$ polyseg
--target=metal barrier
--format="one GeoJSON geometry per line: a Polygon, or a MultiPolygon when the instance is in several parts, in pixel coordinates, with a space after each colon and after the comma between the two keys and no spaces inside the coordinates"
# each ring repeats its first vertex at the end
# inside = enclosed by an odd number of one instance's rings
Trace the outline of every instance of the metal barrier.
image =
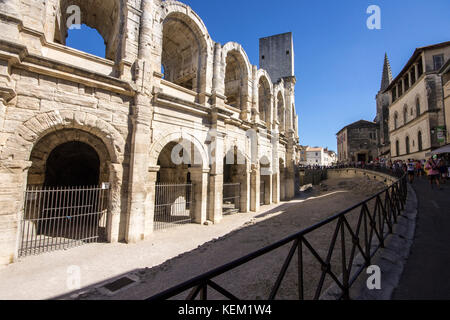
{"type": "Polygon", "coordinates": [[[157,184],[155,187],[155,200],[154,223],[154,231],[168,229],[192,222],[191,211],[193,193],[192,192],[192,184],[157,184]]]}
{"type": "Polygon", "coordinates": [[[291,236],[218,268],[190,280],[149,298],[147,300],[163,300],[173,298],[189,290],[187,300],[194,300],[200,295],[201,300],[208,300],[208,289],[212,289],[227,299],[238,300],[238,297],[213,280],[223,274],[249,263],[262,256],[269,255],[274,251],[284,246],[290,246],[288,254],[283,263],[268,297],[269,301],[275,299],[283,281],[296,253],[297,253],[297,266],[289,271],[297,274],[298,299],[305,300],[305,277],[316,276],[319,280],[317,285],[307,289],[313,293],[312,298],[315,300],[319,299],[323,290],[326,277],[341,290],[339,299],[350,299],[350,288],[364,269],[371,265],[371,259],[379,248],[384,246],[384,241],[393,230],[393,226],[404,207],[406,202],[407,192],[406,176],[404,174],[399,180],[384,190],[360,203],[291,236]],[[315,247],[307,237],[314,237],[314,232],[327,227],[332,227],[336,224],[329,244],[324,248],[315,247]],[[321,267],[306,272],[304,259],[306,254],[321,267]],[[351,212],[357,212],[358,218],[356,226],[352,226],[348,219],[351,212]],[[358,266],[353,263],[357,254],[361,255],[363,262],[358,266]],[[335,269],[340,269],[339,274],[335,269]]]}
{"type": "Polygon", "coordinates": [[[260,205],[264,205],[265,203],[265,182],[264,180],[260,180],[260,205]]]}
{"type": "Polygon", "coordinates": [[[25,192],[24,210],[20,225],[19,257],[39,254],[45,252],[66,249],[88,243],[97,242],[101,236],[107,236],[105,231],[107,211],[106,207],[108,192],[107,188],[98,187],[52,188],[30,187],[25,192]]]}
{"type": "Polygon", "coordinates": [[[241,186],[240,183],[224,183],[223,188],[223,214],[230,214],[235,213],[240,211],[240,190],[241,186]]]}

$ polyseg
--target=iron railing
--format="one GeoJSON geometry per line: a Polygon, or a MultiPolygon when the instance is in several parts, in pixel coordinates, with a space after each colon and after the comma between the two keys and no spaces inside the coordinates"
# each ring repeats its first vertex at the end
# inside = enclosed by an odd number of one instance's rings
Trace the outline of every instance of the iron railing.
{"type": "Polygon", "coordinates": [[[66,249],[88,243],[97,242],[101,236],[106,236],[106,227],[107,211],[106,207],[108,192],[107,188],[95,186],[91,187],[63,187],[55,188],[29,187],[25,192],[24,210],[20,225],[19,257],[39,254],[45,252],[66,249]]]}
{"type": "Polygon", "coordinates": [[[224,183],[223,186],[223,214],[230,214],[235,213],[240,211],[240,192],[241,184],[239,183],[224,183]]]}
{"type": "MultiPolygon", "coordinates": [[[[339,299],[350,299],[350,289],[364,269],[371,265],[371,260],[379,248],[384,247],[385,239],[393,232],[393,227],[406,204],[407,190],[406,176],[404,174],[400,179],[379,193],[347,209],[308,228],[241,258],[192,279],[151,297],[147,300],[164,300],[178,297],[189,290],[186,300],[194,300],[200,295],[200,300],[207,300],[209,296],[218,294],[222,297],[233,300],[240,299],[228,290],[215,279],[227,273],[266,255],[271,255],[276,250],[284,246],[289,246],[290,248],[267,298],[272,301],[276,298],[288,270],[294,273],[293,277],[296,281],[298,299],[305,300],[305,282],[312,299],[316,300],[320,298],[325,286],[337,285],[340,290],[339,299]],[[315,247],[311,238],[315,233],[332,226],[331,240],[325,248],[315,247]],[[305,265],[305,254],[319,266],[312,270],[309,265],[305,265]],[[318,279],[317,285],[313,285],[305,278],[314,276],[318,279]],[[350,223],[350,215],[353,211],[357,213],[357,219],[350,223]],[[297,262],[296,267],[291,265],[295,254],[297,254],[297,262]],[[354,263],[358,254],[363,262],[359,264],[354,263]],[[214,289],[213,294],[207,289],[214,289]],[[309,268],[305,273],[305,266],[309,268]]],[[[238,278],[233,282],[240,282],[238,278]]]]}
{"type": "Polygon", "coordinates": [[[154,224],[154,230],[156,231],[168,229],[192,222],[191,209],[193,201],[192,184],[168,184],[160,183],[155,186],[155,201],[154,224]]]}

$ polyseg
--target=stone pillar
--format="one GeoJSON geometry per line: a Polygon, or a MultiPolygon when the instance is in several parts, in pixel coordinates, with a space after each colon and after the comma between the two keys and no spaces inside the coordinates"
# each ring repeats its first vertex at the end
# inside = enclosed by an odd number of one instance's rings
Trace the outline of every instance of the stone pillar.
{"type": "Polygon", "coordinates": [[[280,201],[280,176],[279,172],[277,172],[273,174],[272,179],[272,202],[276,204],[278,204],[280,201]]]}
{"type": "Polygon", "coordinates": [[[132,119],[132,129],[129,184],[128,206],[127,227],[126,225],[125,240],[129,243],[134,243],[145,238],[145,207],[149,207],[149,194],[150,190],[148,183],[148,150],[150,149],[151,137],[151,126],[153,115],[153,109],[151,103],[151,89],[153,78],[153,71],[151,67],[152,55],[152,27],[153,23],[152,12],[152,0],[143,0],[141,4],[142,15],[141,18],[138,57],[140,58],[136,61],[137,68],[136,83],[143,84],[138,87],[139,91],[135,98],[135,102],[132,119]]]}
{"type": "Polygon", "coordinates": [[[265,183],[264,188],[265,186],[265,190],[264,197],[265,195],[264,203],[265,205],[269,205],[272,204],[272,175],[264,175],[266,176],[262,176],[261,179],[264,179],[265,183]]]}
{"type": "Polygon", "coordinates": [[[217,112],[213,110],[213,117],[214,121],[213,128],[210,133],[211,143],[209,146],[211,159],[208,194],[208,212],[207,219],[215,223],[219,223],[223,217],[223,187],[224,179],[223,174],[224,168],[223,164],[224,154],[224,138],[225,134],[218,131],[224,131],[224,125],[221,120],[217,120],[217,112]]]}
{"type": "Polygon", "coordinates": [[[223,96],[225,91],[224,84],[225,79],[224,78],[224,72],[225,72],[222,60],[222,47],[220,43],[215,43],[214,48],[214,55],[213,74],[213,78],[212,82],[213,88],[213,94],[217,94],[223,96]]]}
{"type": "Polygon", "coordinates": [[[417,82],[419,78],[419,72],[418,63],[414,63],[414,67],[415,77],[416,80],[415,81],[417,82]]]}
{"type": "Polygon", "coordinates": [[[252,79],[252,100],[251,113],[252,115],[251,120],[256,123],[258,123],[260,118],[259,115],[259,110],[258,103],[259,105],[258,98],[258,85],[259,85],[256,78],[257,68],[256,66],[252,66],[252,70],[253,74],[252,79]]]}
{"type": "Polygon", "coordinates": [[[150,148],[151,134],[149,125],[152,121],[149,117],[150,113],[150,101],[146,96],[139,94],[136,99],[135,114],[132,119],[133,123],[133,128],[131,150],[128,207],[128,215],[125,239],[127,243],[134,243],[145,238],[144,224],[145,218],[145,208],[148,197],[149,188],[148,187],[148,151],[150,148]]]}
{"type": "Polygon", "coordinates": [[[158,166],[156,167],[151,167],[148,169],[149,175],[148,174],[149,179],[148,186],[147,198],[145,202],[145,212],[144,231],[146,237],[154,233],[154,217],[156,201],[156,189],[157,175],[159,171],[160,167],[158,166]]]}
{"type": "Polygon", "coordinates": [[[110,164],[109,167],[110,178],[109,180],[111,184],[110,189],[110,194],[108,207],[107,230],[107,241],[110,243],[117,243],[120,239],[120,222],[122,207],[122,181],[123,169],[122,165],[118,164],[110,164]]]}
{"type": "Polygon", "coordinates": [[[240,165],[239,168],[239,172],[240,194],[240,212],[242,213],[246,213],[250,211],[250,204],[251,182],[251,168],[248,162],[244,165],[240,165]]]}
{"type": "Polygon", "coordinates": [[[255,164],[254,163],[251,167],[250,184],[250,194],[251,192],[250,201],[250,211],[255,212],[259,211],[260,205],[260,172],[259,165],[255,164]]]}
{"type": "Polygon", "coordinates": [[[193,167],[188,170],[191,174],[191,178],[193,185],[193,198],[192,211],[191,215],[195,223],[202,224],[207,221],[207,203],[208,185],[208,181],[209,169],[204,169],[201,167],[193,167]]]}
{"type": "Polygon", "coordinates": [[[27,161],[13,160],[0,160],[0,181],[2,181],[0,191],[0,265],[6,265],[16,261],[19,247],[20,231],[20,222],[23,216],[24,194],[25,193],[28,170],[31,166],[31,162],[27,161]]]}
{"type": "Polygon", "coordinates": [[[282,201],[286,200],[286,190],[285,173],[285,168],[283,167],[284,168],[280,168],[279,178],[280,182],[280,200],[282,201]]]}

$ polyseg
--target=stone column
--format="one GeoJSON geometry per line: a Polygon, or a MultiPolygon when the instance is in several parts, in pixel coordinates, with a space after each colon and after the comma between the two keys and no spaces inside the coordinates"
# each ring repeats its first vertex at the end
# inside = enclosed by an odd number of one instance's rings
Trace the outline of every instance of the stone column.
{"type": "Polygon", "coordinates": [[[239,172],[240,194],[240,212],[242,213],[246,213],[250,211],[250,207],[251,175],[251,167],[249,163],[244,164],[246,165],[240,165],[239,168],[239,172]]]}
{"type": "Polygon", "coordinates": [[[125,240],[129,243],[134,243],[145,238],[145,207],[149,206],[149,198],[148,194],[149,190],[148,181],[148,150],[150,149],[151,137],[151,126],[153,115],[153,109],[151,103],[151,89],[153,78],[153,71],[151,66],[152,56],[152,27],[153,23],[152,14],[152,0],[143,0],[141,4],[142,14],[141,19],[139,43],[139,58],[136,62],[137,66],[137,70],[136,83],[143,84],[138,87],[138,91],[133,108],[131,148],[128,205],[128,213],[125,240]]]}
{"type": "Polygon", "coordinates": [[[260,118],[259,115],[259,108],[258,103],[259,105],[258,96],[258,85],[259,85],[256,79],[257,68],[256,66],[252,66],[253,75],[252,78],[252,100],[251,113],[252,115],[251,120],[256,123],[258,123],[260,118]]]}
{"type": "Polygon", "coordinates": [[[189,171],[191,175],[191,179],[193,184],[193,198],[192,211],[191,215],[195,223],[202,224],[207,221],[207,201],[208,185],[208,181],[209,169],[204,169],[201,167],[190,167],[189,171]]]}
{"type": "Polygon", "coordinates": [[[265,191],[264,196],[265,196],[264,203],[266,205],[268,205],[272,204],[272,175],[270,174],[271,175],[266,175],[261,177],[262,180],[263,178],[265,182],[264,187],[265,187],[265,191]]]}
{"type": "Polygon", "coordinates": [[[2,185],[0,189],[0,224],[1,228],[0,237],[0,265],[6,265],[16,261],[19,247],[20,233],[20,222],[23,216],[24,196],[24,192],[26,189],[28,170],[31,166],[31,162],[27,161],[13,160],[0,160],[0,181],[2,181],[2,185]]]}
{"type": "Polygon", "coordinates": [[[154,217],[156,201],[156,189],[157,175],[161,167],[157,166],[158,167],[149,167],[148,171],[149,173],[149,178],[148,187],[147,198],[145,202],[145,212],[144,231],[146,237],[153,234],[154,228],[154,217]]]}
{"type": "Polygon", "coordinates": [[[120,228],[120,222],[122,207],[122,181],[123,169],[122,165],[118,164],[110,164],[109,167],[110,178],[109,180],[111,184],[110,189],[110,193],[108,209],[107,228],[107,241],[110,243],[115,243],[120,240],[120,236],[119,232],[120,228]]]}
{"type": "Polygon", "coordinates": [[[272,175],[272,201],[273,203],[278,204],[280,201],[280,175],[278,171],[272,175]]]}
{"type": "Polygon", "coordinates": [[[255,212],[259,211],[260,205],[260,170],[259,165],[255,164],[254,163],[251,167],[250,186],[251,193],[250,200],[250,211],[255,212]]]}
{"type": "Polygon", "coordinates": [[[419,74],[418,63],[414,63],[414,69],[416,82],[417,82],[419,78],[419,74]]]}
{"type": "Polygon", "coordinates": [[[224,147],[224,143],[223,134],[216,131],[215,135],[212,138],[211,147],[212,149],[210,153],[211,159],[211,170],[209,178],[208,201],[208,212],[207,219],[214,223],[218,223],[222,220],[223,216],[223,169],[224,147]]]}

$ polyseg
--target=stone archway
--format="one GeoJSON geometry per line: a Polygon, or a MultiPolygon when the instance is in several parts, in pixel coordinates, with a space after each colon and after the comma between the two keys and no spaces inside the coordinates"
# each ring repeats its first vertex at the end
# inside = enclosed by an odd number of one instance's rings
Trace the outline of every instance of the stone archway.
{"type": "Polygon", "coordinates": [[[223,179],[223,212],[226,212],[227,207],[234,209],[244,213],[249,211],[250,187],[250,161],[246,155],[239,150],[237,146],[236,146],[228,151],[223,161],[223,168],[224,172],[223,179]]]}
{"type": "Polygon", "coordinates": [[[156,142],[151,146],[150,153],[150,180],[150,196],[152,204],[147,207],[151,211],[148,216],[149,224],[152,219],[153,226],[152,231],[155,227],[155,215],[158,205],[159,198],[155,198],[161,193],[158,190],[162,184],[169,184],[175,186],[179,192],[184,192],[183,188],[192,183],[192,202],[189,206],[190,215],[193,222],[201,224],[207,220],[207,191],[209,170],[209,163],[207,154],[203,145],[193,136],[185,134],[181,132],[175,132],[155,140],[156,142]]]}

